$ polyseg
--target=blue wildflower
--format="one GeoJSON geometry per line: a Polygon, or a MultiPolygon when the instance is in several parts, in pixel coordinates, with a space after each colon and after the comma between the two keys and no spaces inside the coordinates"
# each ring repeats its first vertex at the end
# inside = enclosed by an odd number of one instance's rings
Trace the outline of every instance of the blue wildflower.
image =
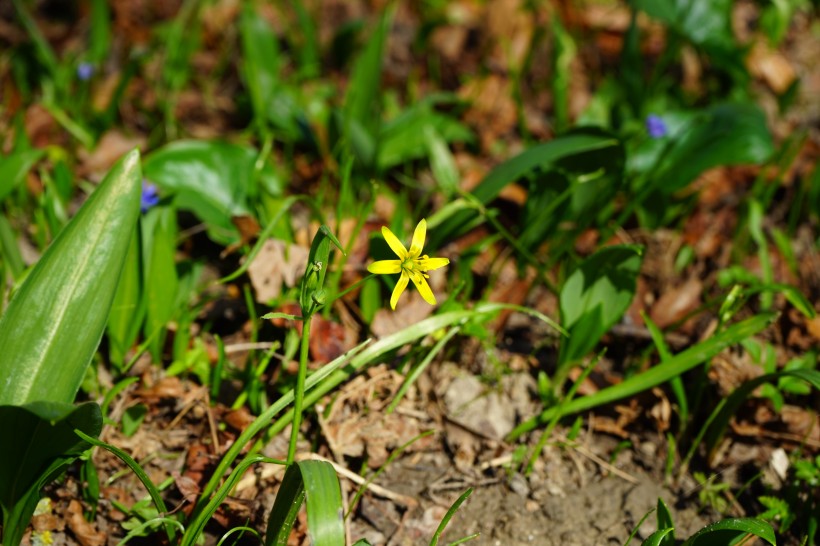
{"type": "Polygon", "coordinates": [[[78,65],[77,70],[77,75],[80,80],[85,81],[89,80],[93,75],[95,71],[94,65],[88,62],[83,62],[78,65]]]}
{"type": "Polygon", "coordinates": [[[143,179],[142,187],[140,207],[142,213],[144,214],[150,209],[157,205],[160,199],[157,186],[143,179]]]}
{"type": "Polygon", "coordinates": [[[651,138],[661,138],[667,135],[668,130],[666,124],[662,118],[654,114],[649,114],[645,120],[647,132],[651,138]]]}

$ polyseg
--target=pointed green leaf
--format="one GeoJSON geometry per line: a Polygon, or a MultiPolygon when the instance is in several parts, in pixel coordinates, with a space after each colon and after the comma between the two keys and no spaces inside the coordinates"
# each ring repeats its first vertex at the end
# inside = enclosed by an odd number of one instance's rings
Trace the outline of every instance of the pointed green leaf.
{"type": "Polygon", "coordinates": [[[776,546],[776,539],[771,525],[764,521],[753,518],[732,518],[719,521],[703,528],[685,542],[683,546],[705,546],[719,544],[738,544],[737,540],[749,535],[757,536],[772,545],[776,546]]]}
{"type": "Polygon", "coordinates": [[[39,149],[28,149],[16,152],[0,159],[0,202],[18,185],[23,181],[25,176],[37,162],[43,156],[45,152],[39,149]]]}
{"type": "Polygon", "coordinates": [[[287,542],[292,527],[304,498],[307,506],[308,532],[311,544],[332,545],[345,545],[344,513],[338,477],[332,465],[324,461],[307,460],[296,463],[287,470],[270,515],[265,542],[266,546],[284,546],[287,542]]]}
{"type": "Polygon", "coordinates": [[[512,440],[553,418],[556,413],[566,416],[619,400],[650,389],[684,373],[708,360],[730,346],[757,333],[770,325],[778,315],[771,313],[764,313],[735,324],[712,337],[686,350],[667,359],[642,373],[632,376],[620,383],[603,389],[595,394],[574,399],[562,406],[553,406],[534,417],[517,426],[508,436],[508,440],[512,440]]]}
{"type": "Polygon", "coordinates": [[[0,406],[0,430],[5,438],[14,438],[14,449],[0,449],[0,503],[3,513],[3,529],[2,544],[15,545],[19,543],[37,504],[40,490],[46,483],[59,475],[88,445],[73,432],[79,429],[94,437],[100,433],[102,425],[102,416],[99,406],[93,402],[77,406],[63,403],[36,402],[20,406],[0,406]]]}
{"type": "Polygon", "coordinates": [[[112,169],[97,189],[57,237],[27,277],[0,320],[0,404],[18,405],[41,400],[66,403],[72,403],[89,364],[102,336],[139,211],[141,176],[138,151],[134,150],[122,158],[112,169]]]}
{"type": "Polygon", "coordinates": [[[300,304],[303,317],[309,317],[318,309],[324,305],[324,293],[323,288],[329,262],[331,242],[341,251],[344,252],[342,245],[326,225],[322,225],[313,239],[309,253],[307,267],[303,278],[300,297],[300,304]]]}
{"type": "Polygon", "coordinates": [[[634,245],[617,245],[603,248],[585,260],[569,277],[561,289],[560,300],[562,324],[570,333],[569,338],[562,341],[559,359],[559,366],[573,361],[582,357],[592,349],[607,330],[619,320],[628,307],[635,293],[637,276],[641,265],[643,251],[642,247],[634,245]]]}
{"type": "Polygon", "coordinates": [[[642,544],[642,546],[664,546],[667,544],[674,544],[674,542],[669,542],[669,540],[674,540],[674,528],[669,527],[660,529],[651,534],[642,544]]]}

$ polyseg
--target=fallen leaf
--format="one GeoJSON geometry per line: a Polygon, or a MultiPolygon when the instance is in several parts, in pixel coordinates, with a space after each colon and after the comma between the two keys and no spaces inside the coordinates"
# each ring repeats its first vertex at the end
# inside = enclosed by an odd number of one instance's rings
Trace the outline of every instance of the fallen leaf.
{"type": "Polygon", "coordinates": [[[83,176],[88,176],[95,179],[99,178],[113,166],[119,158],[129,151],[135,148],[143,148],[145,144],[145,137],[130,137],[115,129],[105,132],[92,151],[82,150],[78,154],[81,160],[78,171],[83,176]]]}
{"type": "Polygon", "coordinates": [[[106,544],[106,534],[96,530],[96,526],[85,520],[81,503],[77,499],[72,499],[69,504],[66,510],[66,520],[69,528],[82,546],[102,546],[106,544]]]}
{"type": "Polygon", "coordinates": [[[797,78],[795,70],[787,58],[780,52],[769,47],[764,40],[759,40],[751,49],[746,60],[747,67],[753,76],[764,81],[772,91],[779,95],[785,93],[797,78]]]}
{"type": "Polygon", "coordinates": [[[264,244],[248,269],[248,274],[255,292],[256,302],[265,303],[278,297],[282,292],[282,285],[293,287],[300,281],[305,269],[309,253],[308,249],[301,246],[276,239],[269,239],[264,244]]]}
{"type": "Polygon", "coordinates": [[[327,363],[340,356],[355,346],[358,338],[357,332],[337,322],[323,318],[320,314],[312,316],[310,336],[310,352],[314,360],[320,363],[327,363]]]}
{"type": "Polygon", "coordinates": [[[663,329],[677,322],[694,310],[700,305],[703,288],[700,280],[694,277],[688,280],[682,285],[667,291],[661,295],[652,307],[650,315],[659,328],[663,329]]]}

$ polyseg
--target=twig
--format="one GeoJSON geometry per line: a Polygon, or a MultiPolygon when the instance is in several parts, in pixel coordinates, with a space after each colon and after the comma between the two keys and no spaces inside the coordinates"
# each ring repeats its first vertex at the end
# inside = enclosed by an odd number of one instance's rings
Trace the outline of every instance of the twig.
{"type": "MultiPolygon", "coordinates": [[[[366,489],[379,496],[400,504],[405,507],[410,508],[418,505],[418,501],[411,497],[400,494],[373,483],[366,484],[366,489]]],[[[366,479],[356,474],[335,462],[316,454],[310,453],[302,453],[295,458],[298,460],[315,460],[327,462],[333,466],[336,472],[358,485],[365,485],[366,479]]]]}

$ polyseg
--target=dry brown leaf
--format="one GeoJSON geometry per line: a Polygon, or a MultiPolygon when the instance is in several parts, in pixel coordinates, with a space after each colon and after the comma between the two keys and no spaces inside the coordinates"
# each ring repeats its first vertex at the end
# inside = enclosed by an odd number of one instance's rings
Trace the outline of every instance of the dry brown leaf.
{"type": "Polygon", "coordinates": [[[66,513],[66,520],[69,528],[82,546],[102,546],[106,544],[106,534],[97,530],[95,525],[85,520],[81,503],[77,499],[72,499],[69,503],[66,513]]]}
{"type": "Polygon", "coordinates": [[[106,172],[126,153],[135,148],[143,148],[145,144],[145,138],[141,136],[137,137],[129,137],[114,128],[105,133],[92,151],[80,150],[79,155],[81,162],[79,170],[83,175],[95,178],[101,177],[106,172]]]}
{"type": "Polygon", "coordinates": [[[534,19],[523,6],[523,0],[497,0],[487,4],[487,12],[485,20],[488,34],[494,46],[490,54],[490,58],[494,66],[500,70],[517,72],[523,64],[530,49],[534,30],[534,19]]]}
{"type": "Polygon", "coordinates": [[[670,428],[671,414],[671,404],[663,391],[660,388],[654,387],[651,392],[660,400],[649,410],[649,415],[655,420],[658,430],[664,432],[670,428]]]}
{"type": "Polygon", "coordinates": [[[309,252],[305,247],[276,239],[269,239],[264,244],[248,269],[248,274],[255,292],[257,302],[264,303],[276,298],[281,294],[283,282],[287,287],[294,287],[304,274],[309,252]]]}
{"type": "Polygon", "coordinates": [[[328,363],[353,348],[356,344],[358,336],[357,332],[335,321],[328,320],[317,314],[313,316],[311,321],[310,350],[314,360],[320,363],[328,363]]]}
{"type": "Polygon", "coordinates": [[[818,315],[810,319],[806,319],[806,327],[809,334],[816,342],[820,342],[820,315],[818,315]]]}
{"type": "Polygon", "coordinates": [[[238,409],[227,412],[223,419],[228,425],[239,432],[243,431],[253,422],[254,418],[245,406],[238,409]]]}
{"type": "Polygon", "coordinates": [[[152,385],[139,389],[135,391],[135,396],[145,399],[146,401],[170,398],[181,398],[185,395],[185,390],[179,378],[175,376],[161,378],[152,385]]]}
{"type": "Polygon", "coordinates": [[[485,150],[489,149],[499,136],[505,135],[513,130],[517,123],[517,113],[512,91],[511,82],[506,78],[496,74],[492,74],[483,78],[471,80],[462,86],[458,92],[459,97],[471,103],[470,108],[464,113],[464,121],[477,129],[482,145],[485,150]]]}
{"type": "Polygon", "coordinates": [[[651,309],[650,316],[659,328],[663,329],[677,322],[694,310],[700,305],[703,288],[701,281],[697,278],[693,277],[688,280],[682,285],[667,291],[661,295],[651,309]]]}
{"type": "Polygon", "coordinates": [[[55,143],[56,138],[59,128],[56,122],[50,113],[39,103],[35,103],[26,110],[24,118],[24,124],[26,132],[34,147],[44,147],[55,143]]]}
{"type": "MultiPolygon", "coordinates": [[[[434,307],[427,303],[413,286],[408,286],[400,298],[395,311],[388,306],[377,311],[371,323],[372,333],[378,337],[386,337],[428,317],[433,313],[434,307]]],[[[430,285],[439,302],[444,296],[434,285],[434,279],[440,280],[443,270],[430,271],[430,285]]]]}
{"type": "Polygon", "coordinates": [[[759,40],[751,49],[746,60],[747,67],[753,76],[764,81],[776,94],[780,95],[787,91],[797,78],[796,72],[787,58],[779,51],[771,49],[763,40],[759,40]]]}
{"type": "Polygon", "coordinates": [[[172,474],[176,487],[182,495],[184,501],[192,502],[196,499],[200,492],[200,488],[197,480],[187,475],[180,475],[178,471],[172,474]]]}

